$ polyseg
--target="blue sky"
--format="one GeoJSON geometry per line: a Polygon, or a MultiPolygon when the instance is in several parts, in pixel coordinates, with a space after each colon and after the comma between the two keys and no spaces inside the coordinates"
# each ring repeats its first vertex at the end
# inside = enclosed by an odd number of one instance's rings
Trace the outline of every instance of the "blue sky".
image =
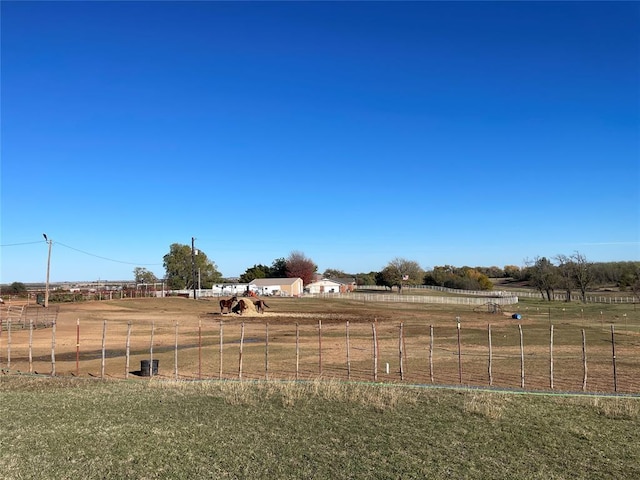
{"type": "Polygon", "coordinates": [[[619,2],[21,2],[1,2],[1,283],[45,281],[47,249],[42,232],[52,239],[51,281],[131,279],[137,265],[163,276],[162,259],[172,243],[191,244],[191,237],[225,276],[237,276],[256,263],[267,264],[296,250],[312,258],[321,272],[330,267],[352,273],[378,271],[397,256],[416,261],[427,270],[437,265],[518,266],[535,257],[580,252],[592,261],[640,261],[640,2],[619,2]]]}

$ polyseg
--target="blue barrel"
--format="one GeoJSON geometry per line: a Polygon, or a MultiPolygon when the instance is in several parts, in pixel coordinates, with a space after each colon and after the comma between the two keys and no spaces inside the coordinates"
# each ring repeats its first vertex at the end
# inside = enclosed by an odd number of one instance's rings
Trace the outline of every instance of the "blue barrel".
{"type": "Polygon", "coordinates": [[[512,319],[515,319],[520,320],[522,318],[521,315],[521,314],[516,313],[512,315],[512,319]]]}

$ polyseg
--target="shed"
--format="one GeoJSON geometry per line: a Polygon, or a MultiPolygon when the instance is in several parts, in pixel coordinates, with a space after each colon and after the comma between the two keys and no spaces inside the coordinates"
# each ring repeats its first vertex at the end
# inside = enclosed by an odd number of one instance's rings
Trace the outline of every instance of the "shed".
{"type": "Polygon", "coordinates": [[[347,278],[347,279],[338,278],[332,279],[323,278],[323,279],[311,283],[306,286],[305,290],[311,294],[334,293],[346,293],[355,290],[355,280],[347,278]]]}
{"type": "Polygon", "coordinates": [[[308,284],[305,289],[308,293],[313,294],[336,293],[341,293],[341,289],[343,285],[339,282],[334,280],[327,279],[324,279],[308,284]]]}
{"type": "Polygon", "coordinates": [[[264,278],[252,280],[249,284],[250,289],[261,295],[300,296],[303,292],[303,282],[301,278],[297,277],[293,278],[264,278]]]}

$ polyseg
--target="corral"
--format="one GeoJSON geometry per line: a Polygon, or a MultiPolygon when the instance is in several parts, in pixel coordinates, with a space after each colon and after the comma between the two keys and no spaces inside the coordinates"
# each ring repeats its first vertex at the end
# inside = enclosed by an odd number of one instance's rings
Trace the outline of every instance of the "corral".
{"type": "Polygon", "coordinates": [[[263,314],[251,309],[241,314],[221,314],[216,299],[153,298],[60,304],[55,328],[31,328],[25,323],[12,322],[10,332],[5,317],[0,338],[0,367],[5,374],[34,373],[47,375],[116,378],[134,378],[139,375],[141,362],[153,359],[159,363],[158,377],[166,379],[328,379],[446,385],[463,385],[514,389],[627,393],[640,394],[640,314],[634,304],[613,305],[548,303],[530,300],[500,308],[472,305],[449,305],[368,301],[362,297],[344,295],[330,298],[268,298],[269,308],[263,314]],[[517,311],[522,319],[514,320],[511,315],[517,311]]]}

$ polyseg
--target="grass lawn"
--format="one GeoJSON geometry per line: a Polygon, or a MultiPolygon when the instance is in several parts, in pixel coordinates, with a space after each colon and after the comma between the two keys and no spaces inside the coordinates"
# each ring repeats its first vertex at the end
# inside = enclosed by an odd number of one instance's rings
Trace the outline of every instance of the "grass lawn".
{"type": "Polygon", "coordinates": [[[489,478],[494,479],[640,479],[640,398],[529,395],[374,384],[361,384],[311,381],[306,383],[215,381],[198,382],[101,380],[81,378],[2,376],[0,380],[0,403],[4,409],[0,430],[0,479],[184,478],[289,479],[489,478]]]}

